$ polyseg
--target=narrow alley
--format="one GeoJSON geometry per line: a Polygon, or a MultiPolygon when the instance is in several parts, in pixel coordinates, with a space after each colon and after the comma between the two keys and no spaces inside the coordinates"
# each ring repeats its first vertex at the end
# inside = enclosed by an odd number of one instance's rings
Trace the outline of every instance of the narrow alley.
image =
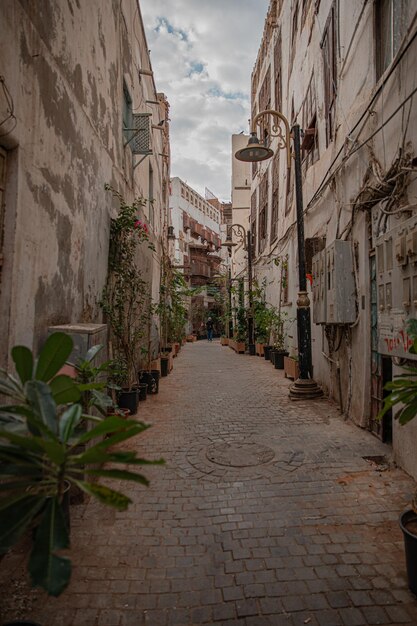
{"type": "MultiPolygon", "coordinates": [[[[7,555],[1,568],[0,603],[4,611],[3,620],[19,617],[31,618],[45,626],[150,626],[216,624],[292,626],[356,626],[372,624],[414,626],[417,622],[417,605],[407,587],[399,515],[409,502],[414,483],[402,470],[389,466],[390,448],[341,417],[336,406],[325,400],[294,403],[287,397],[289,381],[262,358],[236,354],[217,342],[200,341],[183,346],[171,374],[161,380],[159,393],[140,403],[138,416],[153,427],[131,442],[147,458],[165,458],[166,466],[144,468],[151,482],[148,488],[135,484],[129,493],[134,502],[125,513],[117,513],[92,501],[71,507],[73,576],[68,590],[56,600],[23,584],[23,551],[7,555]]],[[[126,483],[119,488],[126,493],[126,483]]]]}

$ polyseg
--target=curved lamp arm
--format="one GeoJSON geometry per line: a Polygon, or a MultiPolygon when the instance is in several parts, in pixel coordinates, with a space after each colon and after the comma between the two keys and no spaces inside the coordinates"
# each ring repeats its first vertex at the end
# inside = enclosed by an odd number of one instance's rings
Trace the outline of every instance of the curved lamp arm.
{"type": "Polygon", "coordinates": [[[279,141],[278,144],[279,149],[286,149],[287,155],[287,168],[291,170],[291,150],[290,141],[291,133],[289,123],[286,117],[280,112],[272,109],[268,109],[258,113],[253,119],[252,122],[251,132],[256,134],[256,126],[262,127],[263,117],[272,116],[274,120],[271,134],[272,137],[277,137],[279,141]],[[284,125],[284,129],[282,128],[281,121],[284,125]]]}

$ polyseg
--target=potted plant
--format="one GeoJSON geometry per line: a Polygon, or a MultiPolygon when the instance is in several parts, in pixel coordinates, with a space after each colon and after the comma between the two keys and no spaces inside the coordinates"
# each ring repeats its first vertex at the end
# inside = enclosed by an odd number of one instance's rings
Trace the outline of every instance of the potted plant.
{"type": "MultiPolygon", "coordinates": [[[[402,427],[407,424],[417,416],[417,366],[404,366],[407,374],[396,375],[392,381],[387,383],[384,388],[391,392],[384,400],[384,404],[378,416],[380,420],[387,412],[400,405],[394,416],[402,427]]],[[[405,550],[408,584],[411,591],[417,595],[417,493],[415,493],[410,507],[400,515],[400,527],[403,533],[405,550]]],[[[409,352],[417,355],[417,319],[410,319],[407,326],[407,330],[411,341],[409,352]]]]}
{"type": "Polygon", "coordinates": [[[285,326],[288,316],[286,312],[276,311],[272,318],[271,330],[272,340],[272,348],[270,352],[270,359],[273,363],[276,369],[284,369],[284,357],[289,355],[289,353],[285,348],[285,339],[286,337],[285,326]]]}
{"type": "Polygon", "coordinates": [[[108,388],[107,376],[111,370],[112,362],[108,360],[101,364],[95,366],[94,361],[104,347],[101,343],[89,349],[85,355],[77,360],[75,364],[75,370],[76,374],[75,378],[78,388],[81,393],[81,403],[84,414],[90,414],[94,408],[103,415],[106,415],[110,409],[112,410],[116,409],[116,405],[108,394],[102,391],[108,388]]]}
{"type": "Polygon", "coordinates": [[[298,356],[284,356],[284,374],[286,378],[288,377],[295,380],[299,378],[299,373],[298,356]]]}
{"type": "Polygon", "coordinates": [[[236,329],[234,333],[235,351],[238,353],[244,353],[246,345],[245,342],[247,334],[247,327],[246,312],[244,306],[241,305],[237,307],[236,315],[237,323],[236,329]]]}
{"type": "Polygon", "coordinates": [[[12,403],[0,406],[0,469],[2,478],[0,485],[0,553],[8,551],[31,528],[32,548],[28,564],[32,585],[44,588],[50,595],[58,596],[65,590],[71,578],[71,563],[68,557],[60,553],[70,545],[69,515],[66,496],[69,486],[73,485],[105,504],[124,511],[131,502],[128,496],[99,482],[100,478],[132,481],[147,485],[148,481],[143,475],[129,468],[155,462],[138,458],[136,452],[112,447],[144,431],[148,427],[140,422],[115,415],[104,418],[83,414],[80,392],[76,382],[68,376],[58,374],[73,349],[72,339],[64,333],[55,333],[48,338],[37,359],[26,346],[14,346],[12,354],[17,376],[0,369],[0,392],[8,397],[12,403]],[[92,422],[92,427],[86,430],[78,427],[82,421],[92,422]]]}
{"type": "Polygon", "coordinates": [[[118,192],[106,184],[106,189],[111,191],[120,203],[119,213],[116,218],[111,220],[110,231],[109,260],[107,280],[100,303],[110,328],[110,342],[114,358],[123,359],[126,365],[126,378],[121,385],[125,396],[121,395],[121,402],[128,403],[132,413],[136,412],[138,400],[138,364],[140,356],[144,349],[143,345],[148,327],[148,318],[150,314],[150,299],[149,286],[142,276],[140,269],[139,249],[142,244],[146,244],[149,249],[154,250],[154,246],[151,242],[148,227],[140,218],[140,209],[147,202],[141,197],[129,205],[118,192]]]}

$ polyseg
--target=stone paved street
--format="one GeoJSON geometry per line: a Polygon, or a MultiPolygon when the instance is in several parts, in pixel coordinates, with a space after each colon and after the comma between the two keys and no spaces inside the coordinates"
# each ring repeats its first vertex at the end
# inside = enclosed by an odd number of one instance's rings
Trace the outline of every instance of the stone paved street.
{"type": "Polygon", "coordinates": [[[129,486],[134,502],[126,513],[113,512],[93,502],[71,508],[73,575],[69,589],[57,600],[29,590],[21,580],[23,551],[7,556],[0,565],[2,620],[24,614],[45,626],[150,626],[211,624],[259,626],[335,626],[388,625],[415,626],[417,622],[417,600],[407,589],[402,538],[398,525],[398,514],[407,506],[415,483],[398,469],[365,458],[391,455],[389,449],[368,433],[343,420],[336,407],[325,400],[293,404],[287,397],[289,381],[262,358],[236,354],[216,341],[187,344],[175,360],[173,373],[161,380],[159,395],[150,397],[140,405],[140,417],[154,426],[133,442],[147,458],[165,457],[167,466],[146,468],[151,487],[129,486]]]}

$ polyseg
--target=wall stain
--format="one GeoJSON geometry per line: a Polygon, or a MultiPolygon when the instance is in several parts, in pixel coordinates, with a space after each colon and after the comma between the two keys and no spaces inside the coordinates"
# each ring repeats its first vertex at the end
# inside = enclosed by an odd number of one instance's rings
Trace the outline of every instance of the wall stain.
{"type": "Polygon", "coordinates": [[[40,168],[44,178],[56,194],[62,195],[65,200],[68,207],[73,214],[78,207],[75,197],[74,190],[74,179],[67,173],[63,176],[52,173],[48,168],[40,168]]]}
{"type": "Polygon", "coordinates": [[[42,39],[50,50],[50,43],[56,39],[57,27],[57,23],[61,17],[61,14],[58,3],[54,2],[52,8],[51,4],[51,0],[42,0],[41,2],[38,0],[18,0],[18,1],[42,39]]]}
{"type": "Polygon", "coordinates": [[[97,91],[96,81],[94,76],[89,71],[87,72],[88,82],[90,86],[91,100],[90,116],[91,115],[93,121],[98,124],[100,120],[99,115],[99,103],[97,91]]]}
{"type": "Polygon", "coordinates": [[[57,214],[55,206],[52,200],[50,187],[45,184],[36,184],[33,180],[30,172],[26,172],[26,180],[28,187],[31,192],[34,199],[37,205],[45,210],[48,215],[53,223],[56,221],[57,214]]]}
{"type": "Polygon", "coordinates": [[[57,325],[66,324],[71,322],[71,314],[74,309],[75,303],[69,294],[68,289],[58,272],[52,279],[47,282],[40,276],[38,280],[38,286],[35,297],[35,309],[34,344],[36,352],[40,349],[46,337],[48,327],[57,325]],[[55,303],[53,307],[48,306],[51,302],[55,303]]]}
{"type": "Polygon", "coordinates": [[[71,244],[72,226],[71,221],[69,217],[58,213],[57,218],[57,227],[56,231],[57,239],[57,246],[59,251],[58,256],[58,266],[60,273],[60,275],[66,285],[70,286],[73,273],[71,262],[71,252],[72,248],[71,244]]]}

